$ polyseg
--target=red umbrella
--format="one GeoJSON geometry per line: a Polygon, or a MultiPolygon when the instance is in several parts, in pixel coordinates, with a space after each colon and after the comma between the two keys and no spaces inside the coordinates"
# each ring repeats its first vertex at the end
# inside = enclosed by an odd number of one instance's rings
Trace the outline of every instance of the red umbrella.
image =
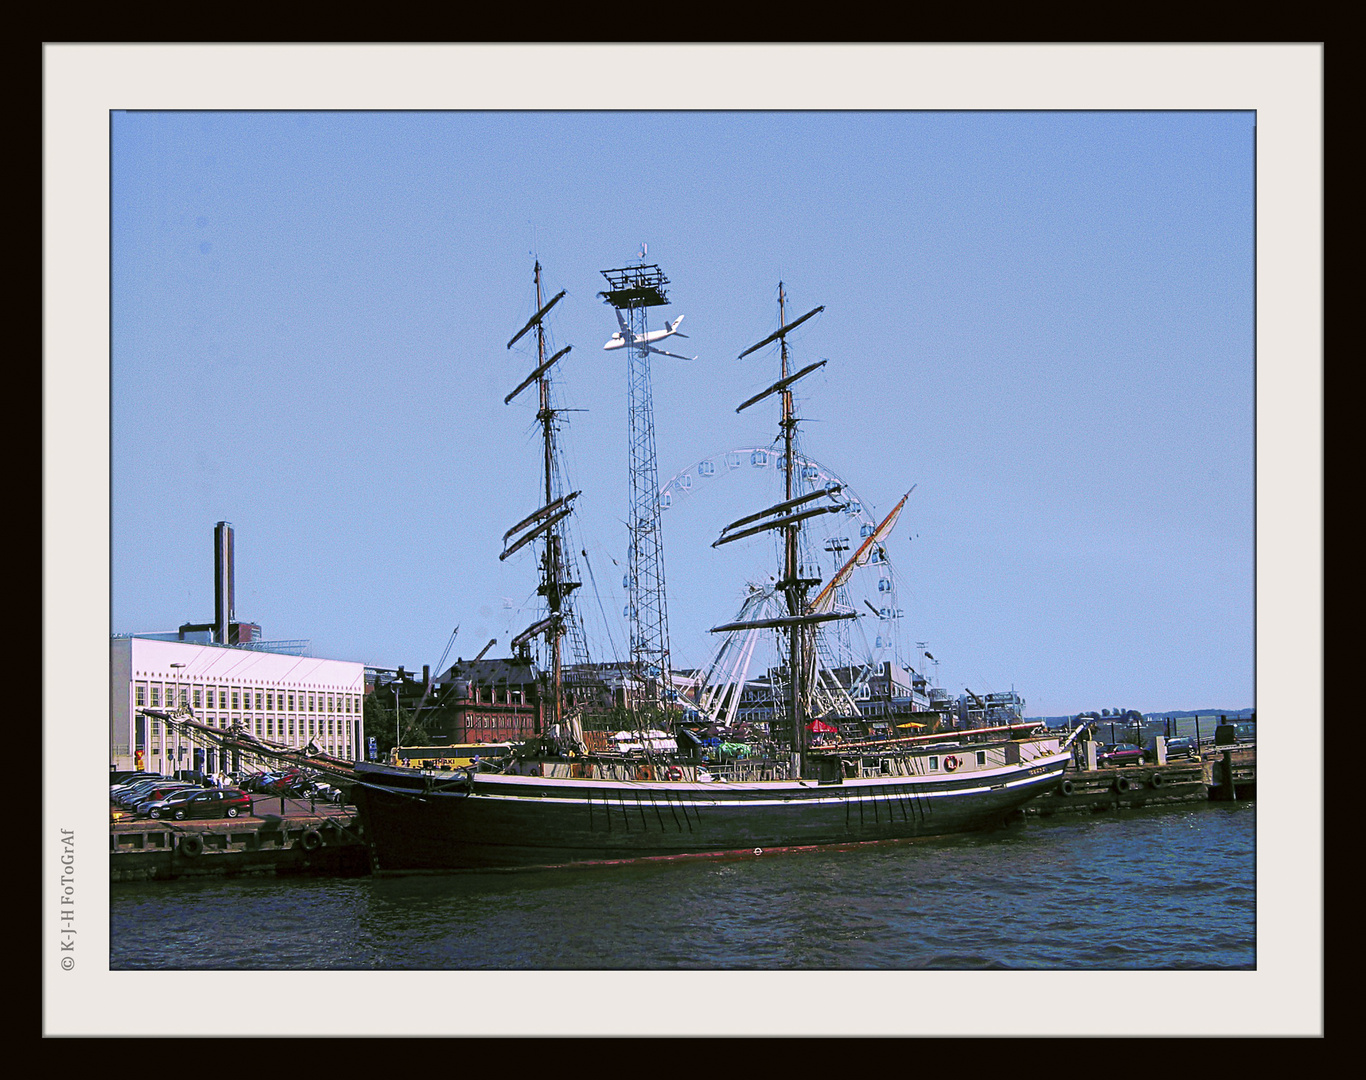
{"type": "Polygon", "coordinates": [[[807,725],[807,730],[819,733],[833,733],[839,730],[835,727],[830,725],[820,720],[816,720],[807,725]]]}

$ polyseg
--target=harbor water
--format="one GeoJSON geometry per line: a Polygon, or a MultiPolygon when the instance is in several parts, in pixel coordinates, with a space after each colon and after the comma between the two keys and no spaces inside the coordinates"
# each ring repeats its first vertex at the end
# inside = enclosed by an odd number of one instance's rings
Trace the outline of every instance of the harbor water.
{"type": "Polygon", "coordinates": [[[206,879],[112,885],[110,969],[117,970],[1109,970],[1251,970],[1256,968],[1256,803],[1241,802],[1020,820],[992,833],[845,849],[564,870],[395,877],[206,879]]]}

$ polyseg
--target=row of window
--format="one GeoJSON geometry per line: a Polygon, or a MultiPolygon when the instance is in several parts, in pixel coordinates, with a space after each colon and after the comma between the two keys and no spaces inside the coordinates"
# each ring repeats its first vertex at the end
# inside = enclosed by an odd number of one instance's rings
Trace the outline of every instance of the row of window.
{"type": "MultiPolygon", "coordinates": [[[[297,719],[293,717],[258,717],[246,717],[245,722],[248,728],[254,727],[255,736],[290,738],[298,736],[321,737],[344,737],[350,740],[356,732],[356,722],[335,717],[313,717],[297,719]]],[[[219,726],[225,729],[242,721],[242,717],[230,717],[226,714],[217,718],[208,715],[204,721],[210,726],[219,726]]],[[[153,741],[159,739],[162,724],[154,722],[151,728],[153,741]]]]}
{"type": "MultiPolygon", "coordinates": [[[[167,742],[164,749],[158,745],[154,745],[149,752],[156,758],[167,758],[167,762],[175,762],[178,758],[187,765],[194,759],[187,759],[185,754],[176,754],[176,751],[189,751],[191,747],[175,747],[167,742]]],[[[338,745],[332,751],[340,758],[353,760],[350,745],[338,745]]],[[[126,755],[127,747],[115,747],[115,751],[126,755]]],[[[177,765],[161,766],[168,771],[177,765]]],[[[227,759],[223,758],[224,766],[227,759]]],[[[228,750],[222,753],[227,754],[228,750]]]]}
{"type": "MultiPolygon", "coordinates": [[[[198,708],[252,709],[254,703],[255,710],[357,714],[362,711],[360,695],[311,693],[194,686],[180,685],[177,703],[198,708]]],[[[175,707],[178,689],[174,684],[144,683],[135,683],[135,706],[140,707],[175,707]]]]}

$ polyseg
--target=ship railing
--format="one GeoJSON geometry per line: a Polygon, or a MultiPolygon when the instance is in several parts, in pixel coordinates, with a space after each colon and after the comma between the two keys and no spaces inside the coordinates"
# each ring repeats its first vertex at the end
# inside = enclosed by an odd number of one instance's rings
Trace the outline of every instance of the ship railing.
{"type": "Polygon", "coordinates": [[[747,782],[785,780],[789,778],[789,768],[788,763],[762,759],[742,760],[729,763],[707,763],[704,767],[716,780],[730,782],[747,782]]]}

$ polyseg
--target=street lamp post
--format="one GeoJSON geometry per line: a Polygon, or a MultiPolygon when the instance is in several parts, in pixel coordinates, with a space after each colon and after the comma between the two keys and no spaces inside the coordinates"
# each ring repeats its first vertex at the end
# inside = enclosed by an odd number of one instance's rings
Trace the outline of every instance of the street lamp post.
{"type": "MultiPolygon", "coordinates": [[[[187,666],[183,663],[174,662],[169,665],[174,671],[173,679],[176,685],[173,691],[175,698],[173,701],[167,703],[168,707],[168,711],[172,710],[176,707],[179,697],[180,688],[179,683],[181,671],[187,666]]],[[[163,746],[163,756],[165,753],[164,736],[162,740],[163,746]]]]}

